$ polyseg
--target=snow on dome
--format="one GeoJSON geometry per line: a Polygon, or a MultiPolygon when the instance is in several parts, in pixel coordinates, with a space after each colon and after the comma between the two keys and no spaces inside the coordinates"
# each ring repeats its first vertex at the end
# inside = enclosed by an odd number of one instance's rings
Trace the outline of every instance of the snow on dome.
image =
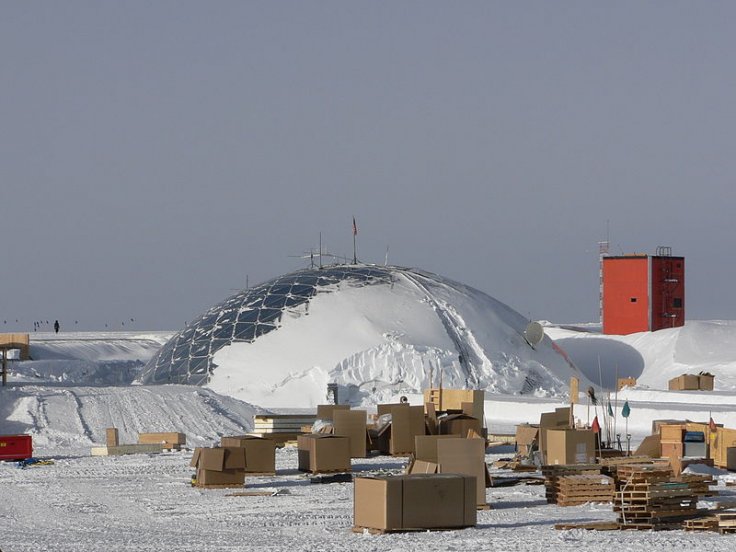
{"type": "Polygon", "coordinates": [[[521,314],[478,290],[421,270],[389,266],[339,265],[287,274],[241,292],[216,305],[168,341],[146,366],[139,379],[144,384],[181,383],[204,385],[220,393],[266,407],[308,407],[325,401],[327,383],[338,383],[340,402],[370,405],[401,393],[415,393],[441,381],[443,386],[479,389],[502,393],[558,395],[566,390],[569,376],[579,374],[565,354],[547,336],[533,349],[522,335],[528,322],[521,314]]]}

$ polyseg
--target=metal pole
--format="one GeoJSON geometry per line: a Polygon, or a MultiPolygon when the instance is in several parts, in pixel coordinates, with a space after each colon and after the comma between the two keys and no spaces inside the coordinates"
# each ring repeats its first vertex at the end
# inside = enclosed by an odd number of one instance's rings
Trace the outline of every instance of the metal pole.
{"type": "Polygon", "coordinates": [[[7,353],[8,349],[2,349],[3,358],[2,359],[2,387],[6,386],[7,382],[7,353]]]}

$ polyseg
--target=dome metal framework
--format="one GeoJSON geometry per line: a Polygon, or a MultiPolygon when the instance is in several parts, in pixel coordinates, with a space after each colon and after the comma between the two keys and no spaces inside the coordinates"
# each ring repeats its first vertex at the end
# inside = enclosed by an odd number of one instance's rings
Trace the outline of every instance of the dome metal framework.
{"type": "Polygon", "coordinates": [[[149,384],[177,383],[203,385],[216,366],[212,359],[217,351],[235,342],[251,343],[261,336],[278,328],[283,314],[288,311],[303,315],[311,299],[319,290],[326,289],[348,279],[352,285],[372,285],[392,282],[394,268],[362,265],[338,265],[317,269],[306,269],[275,278],[250,289],[243,290],[211,308],[181,331],[173,336],[147,364],[140,377],[140,381],[149,384]]]}

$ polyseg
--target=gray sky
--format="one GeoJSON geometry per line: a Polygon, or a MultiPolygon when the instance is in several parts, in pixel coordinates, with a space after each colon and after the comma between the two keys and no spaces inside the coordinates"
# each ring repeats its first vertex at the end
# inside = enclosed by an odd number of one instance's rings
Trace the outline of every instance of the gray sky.
{"type": "Polygon", "coordinates": [[[174,329],[240,288],[304,266],[295,256],[317,245],[320,230],[328,250],[352,256],[352,215],[357,218],[359,259],[382,264],[388,244],[390,263],[420,267],[475,286],[533,318],[565,322],[598,320],[597,246],[610,219],[612,252],[652,252],[660,244],[687,258],[687,310],[689,319],[736,319],[734,235],[736,160],[736,4],[729,2],[356,2],[0,1],[0,236],[4,243],[0,330],[32,329],[34,320],[60,319],[63,329],[100,329],[135,318],[134,329],[174,329]]]}

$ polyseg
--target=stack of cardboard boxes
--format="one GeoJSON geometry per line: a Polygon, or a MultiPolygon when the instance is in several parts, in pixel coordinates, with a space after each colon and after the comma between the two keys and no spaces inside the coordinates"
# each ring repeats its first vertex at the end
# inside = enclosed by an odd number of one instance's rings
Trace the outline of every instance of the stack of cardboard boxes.
{"type": "Polygon", "coordinates": [[[458,473],[474,477],[476,484],[476,506],[483,508],[487,507],[486,492],[486,484],[490,479],[485,461],[485,440],[481,438],[466,438],[450,435],[433,435],[429,436],[416,436],[415,441],[416,454],[409,464],[408,470],[410,474],[421,473],[425,474],[440,473],[458,473]]]}
{"type": "Polygon", "coordinates": [[[669,390],[703,390],[712,391],[714,387],[714,375],[704,372],[699,373],[701,374],[683,374],[669,381],[669,390]]]}
{"type": "Polygon", "coordinates": [[[238,447],[217,447],[213,448],[196,448],[189,466],[196,467],[196,478],[194,484],[200,487],[242,487],[245,480],[246,457],[244,448],[238,447]]]}
{"type": "Polygon", "coordinates": [[[244,449],[245,453],[245,472],[252,475],[270,475],[275,474],[275,456],[276,442],[270,439],[251,435],[243,435],[239,436],[230,436],[222,437],[220,441],[220,447],[236,447],[244,449]]]}

